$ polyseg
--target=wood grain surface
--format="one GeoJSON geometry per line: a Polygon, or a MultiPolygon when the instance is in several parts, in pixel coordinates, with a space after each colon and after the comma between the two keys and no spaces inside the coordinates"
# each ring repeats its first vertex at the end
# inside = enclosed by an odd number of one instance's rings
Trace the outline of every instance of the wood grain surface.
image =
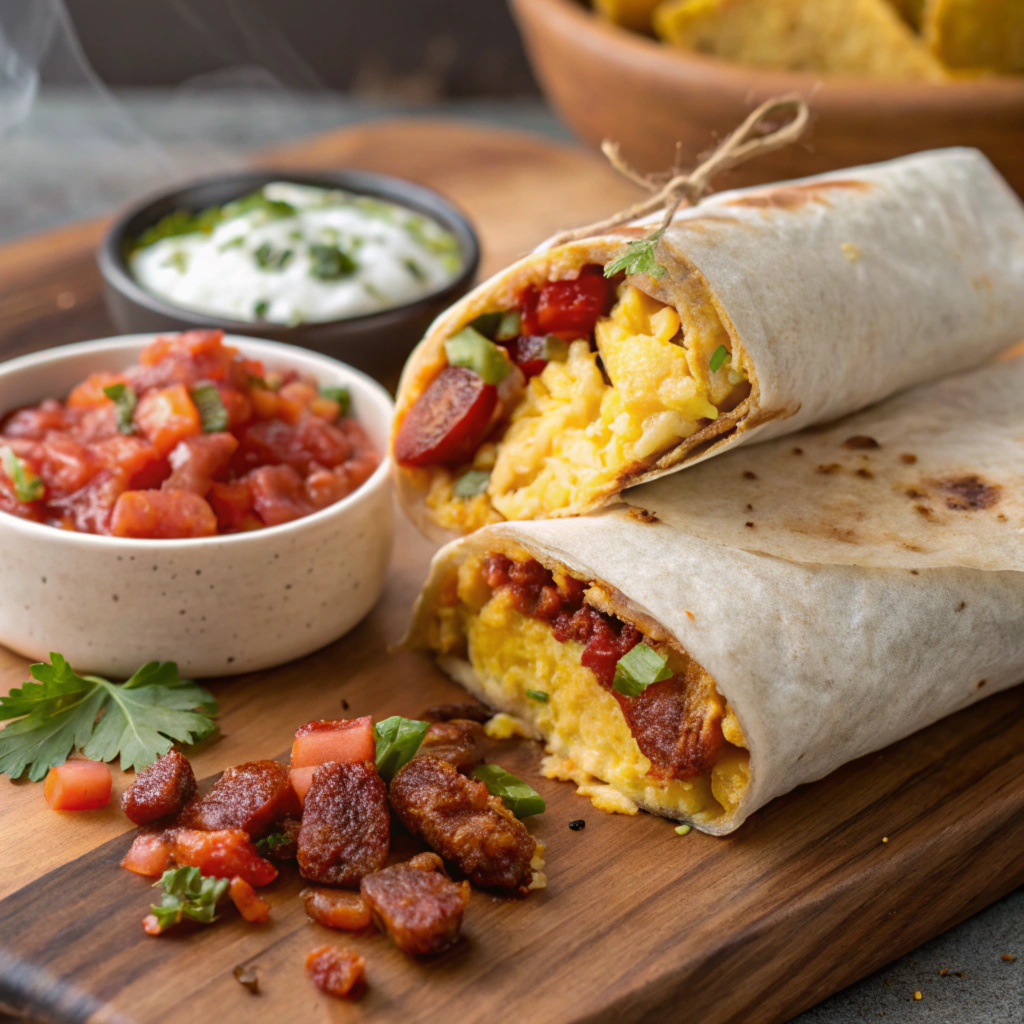
{"type": "MultiPolygon", "coordinates": [[[[475,891],[467,912],[463,941],[442,957],[416,963],[397,953],[382,934],[349,938],[309,922],[296,895],[302,882],[288,871],[267,891],[273,918],[267,926],[246,925],[233,914],[193,936],[147,938],[139,925],[153,896],[147,882],[116,867],[132,838],[117,806],[75,815],[48,811],[39,784],[0,782],[0,1004],[59,1022],[439,1021],[636,1021],[767,1022],[784,1020],[1001,896],[1024,880],[1024,689],[997,696],[771,804],[727,839],[676,835],[667,820],[600,814],[567,785],[538,777],[539,748],[525,741],[500,746],[491,756],[539,788],[549,809],[528,826],[547,847],[548,888],[518,901],[475,891]],[[301,967],[308,950],[329,941],[354,946],[366,957],[370,989],[355,1006],[327,1000],[307,980],[301,967]],[[248,994],[231,973],[237,965],[256,967],[261,994],[248,994]],[[568,830],[575,817],[587,820],[584,831],[568,830]]],[[[628,197],[596,159],[535,139],[443,124],[399,123],[345,131],[273,156],[296,167],[349,164],[403,174],[451,193],[475,219],[484,237],[488,273],[561,225],[603,214],[628,197]]],[[[402,630],[432,550],[400,517],[394,562],[384,598],[354,633],[319,653],[279,669],[210,684],[222,706],[220,734],[189,754],[199,776],[208,778],[234,762],[284,755],[296,726],[309,719],[347,714],[419,714],[427,705],[462,694],[424,656],[388,651],[402,630]]],[[[0,249],[0,354],[107,333],[90,254],[102,225],[90,223],[0,249]]],[[[27,663],[0,650],[0,690],[24,680],[27,663]]],[[[130,780],[115,769],[115,798],[130,780]]]]}

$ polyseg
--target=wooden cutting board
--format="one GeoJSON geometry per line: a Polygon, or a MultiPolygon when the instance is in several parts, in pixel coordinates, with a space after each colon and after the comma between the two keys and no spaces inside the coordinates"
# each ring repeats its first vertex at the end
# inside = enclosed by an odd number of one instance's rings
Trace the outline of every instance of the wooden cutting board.
{"type": "MultiPolygon", "coordinates": [[[[727,839],[676,835],[670,823],[644,814],[632,818],[598,813],[568,785],[538,777],[539,748],[526,742],[502,746],[500,761],[540,789],[549,809],[529,827],[547,846],[548,888],[520,901],[473,893],[461,943],[438,959],[413,963],[380,935],[350,938],[309,923],[296,896],[303,883],[288,871],[268,890],[273,920],[265,926],[247,925],[232,915],[192,937],[147,938],[139,925],[152,897],[147,881],[117,869],[132,836],[115,802],[104,811],[61,815],[47,809],[39,784],[0,782],[0,1004],[59,1022],[260,1022],[335,1020],[491,1022],[509,1017],[542,1021],[782,1021],[995,900],[1024,880],[1024,689],[1004,693],[772,803],[727,839]],[[328,940],[351,945],[366,956],[370,991],[354,1006],[323,998],[303,974],[305,953],[328,940]],[[233,978],[236,965],[256,967],[261,992],[254,997],[233,978]],[[587,820],[582,832],[567,828],[576,817],[587,820]]],[[[632,190],[587,153],[531,137],[441,123],[394,122],[338,132],[274,154],[273,163],[297,167],[352,165],[399,174],[441,189],[461,204],[481,229],[489,274],[559,227],[605,214],[633,198],[632,190]]],[[[394,563],[385,596],[369,618],[347,638],[308,658],[273,671],[211,683],[223,709],[220,734],[190,755],[200,778],[244,760],[284,755],[296,726],[310,719],[348,714],[412,714],[461,694],[424,656],[387,650],[401,633],[432,549],[400,518],[394,563]]],[[[104,225],[94,221],[0,248],[0,356],[110,333],[91,253],[104,225]]],[[[0,649],[0,690],[26,679],[26,661],[0,649]]],[[[131,781],[115,769],[115,797],[131,781]]]]}

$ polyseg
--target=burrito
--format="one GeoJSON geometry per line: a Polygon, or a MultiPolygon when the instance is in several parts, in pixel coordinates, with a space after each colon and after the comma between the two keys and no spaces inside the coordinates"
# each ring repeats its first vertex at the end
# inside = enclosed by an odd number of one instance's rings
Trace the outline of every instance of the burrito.
{"type": "Polygon", "coordinates": [[[754,810],[781,794],[1024,679],[1024,358],[995,364],[908,392],[853,417],[744,450],[629,492],[624,501],[588,517],[493,524],[440,550],[414,614],[409,642],[433,651],[450,676],[546,745],[545,774],[571,780],[602,809],[635,813],[639,807],[721,835],[736,829],[754,810]]]}
{"type": "Polygon", "coordinates": [[[1024,207],[983,155],[974,150],[950,149],[775,186],[719,194],[676,215],[644,272],[607,276],[627,245],[652,231],[650,222],[540,250],[487,281],[438,318],[409,359],[400,382],[392,446],[401,501],[418,526],[436,540],[448,539],[493,522],[573,516],[596,510],[627,488],[756,440],[763,440],[848,414],[908,387],[972,368],[1019,339],[1024,321],[1024,207]]]}

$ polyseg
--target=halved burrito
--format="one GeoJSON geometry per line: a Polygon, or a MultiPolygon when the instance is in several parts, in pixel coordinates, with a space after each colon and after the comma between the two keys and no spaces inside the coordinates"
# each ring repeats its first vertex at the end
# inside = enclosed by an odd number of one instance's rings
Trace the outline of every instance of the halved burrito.
{"type": "Polygon", "coordinates": [[[435,652],[443,669],[482,700],[521,721],[547,745],[546,774],[573,780],[600,808],[632,812],[641,807],[719,835],[730,832],[769,800],[1024,678],[1024,357],[914,390],[837,424],[741,451],[628,493],[628,503],[587,517],[491,525],[440,550],[415,612],[410,641],[435,652]]]}
{"type": "Polygon", "coordinates": [[[1024,206],[978,151],[950,149],[770,187],[723,193],[677,214],[646,273],[604,275],[628,243],[650,232],[650,223],[538,251],[480,286],[436,320],[406,366],[399,389],[393,446],[400,499],[421,529],[438,539],[469,532],[491,522],[578,515],[598,509],[626,487],[664,475],[746,442],[765,439],[839,417],[910,386],[978,365],[1024,334],[1024,206]]]}

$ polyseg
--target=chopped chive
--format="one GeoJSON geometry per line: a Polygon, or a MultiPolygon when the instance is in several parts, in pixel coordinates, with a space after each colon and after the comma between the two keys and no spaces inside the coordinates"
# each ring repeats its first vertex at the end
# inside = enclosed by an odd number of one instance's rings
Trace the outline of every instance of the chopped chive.
{"type": "Polygon", "coordinates": [[[499,797],[518,819],[545,812],[546,803],[533,788],[499,766],[492,764],[485,764],[477,767],[470,774],[474,777],[483,781],[492,795],[499,797]]]}
{"type": "Polygon", "coordinates": [[[550,700],[549,694],[546,691],[531,689],[526,689],[526,697],[539,702],[546,703],[550,700]]]}
{"type": "Polygon", "coordinates": [[[293,249],[275,250],[269,242],[265,242],[257,248],[254,255],[257,265],[263,270],[282,270],[291,259],[294,254],[293,249]]]}
{"type": "Polygon", "coordinates": [[[199,384],[192,392],[192,398],[199,412],[204,433],[211,433],[222,432],[227,429],[229,420],[228,413],[222,401],[219,391],[213,383],[199,384]]]}
{"type": "Polygon", "coordinates": [[[717,372],[725,363],[731,359],[730,353],[724,345],[720,345],[713,353],[709,361],[709,368],[712,373],[717,372]]]}
{"type": "Polygon", "coordinates": [[[253,309],[253,315],[258,319],[264,319],[264,318],[269,306],[268,300],[261,300],[256,302],[253,309]]]}
{"type": "Polygon", "coordinates": [[[406,719],[400,716],[394,716],[377,723],[374,728],[376,741],[375,759],[378,772],[385,781],[390,782],[396,772],[414,757],[429,727],[429,723],[416,720],[406,719]]]}
{"type": "Polygon", "coordinates": [[[490,478],[490,471],[469,470],[457,479],[453,488],[453,495],[460,498],[468,498],[477,496],[485,492],[489,484],[490,478]]]}
{"type": "Polygon", "coordinates": [[[691,830],[691,824],[683,824],[678,826],[674,829],[675,833],[680,836],[688,834],[691,830]]]}
{"type": "Polygon", "coordinates": [[[613,689],[627,696],[638,697],[650,684],[672,678],[672,671],[668,669],[666,660],[644,643],[640,643],[620,658],[616,666],[613,682],[613,689]]]}
{"type": "Polygon", "coordinates": [[[41,478],[25,467],[24,463],[9,446],[4,446],[0,451],[0,466],[11,481],[16,499],[20,502],[27,503],[39,500],[44,496],[45,486],[41,478]]]}
{"type": "Polygon", "coordinates": [[[444,346],[449,365],[465,367],[475,372],[488,384],[499,384],[510,372],[511,364],[504,351],[472,327],[466,327],[445,341],[444,346]]]}
{"type": "Polygon", "coordinates": [[[115,403],[118,431],[123,434],[130,435],[135,432],[133,417],[137,402],[137,396],[135,390],[123,383],[119,383],[103,387],[104,394],[115,403]]]}
{"type": "Polygon", "coordinates": [[[410,258],[403,259],[403,264],[410,273],[418,282],[422,282],[426,280],[426,274],[422,267],[414,260],[410,258]]]}
{"type": "Polygon", "coordinates": [[[341,386],[327,386],[320,388],[320,395],[325,398],[337,402],[340,407],[340,416],[348,416],[351,408],[351,396],[348,388],[341,386]]]}
{"type": "Polygon", "coordinates": [[[312,244],[309,248],[311,263],[310,272],[313,277],[322,280],[334,280],[353,274],[358,268],[358,264],[336,245],[312,244]]]}

